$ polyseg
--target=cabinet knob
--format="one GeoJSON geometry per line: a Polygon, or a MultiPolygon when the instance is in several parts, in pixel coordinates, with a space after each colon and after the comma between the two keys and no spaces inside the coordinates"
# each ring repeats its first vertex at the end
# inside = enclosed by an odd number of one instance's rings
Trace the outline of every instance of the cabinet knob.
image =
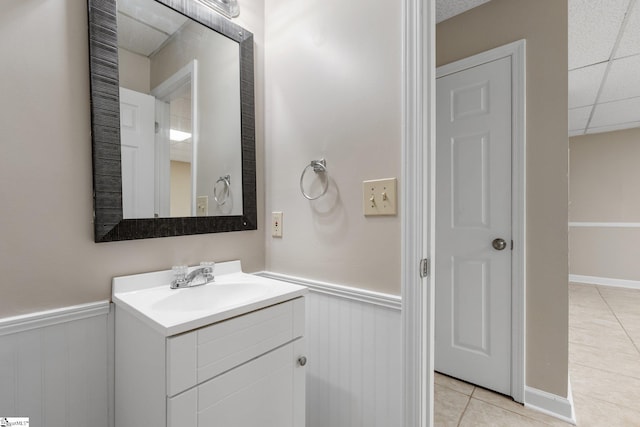
{"type": "Polygon", "coordinates": [[[298,364],[301,366],[305,366],[307,362],[307,358],[304,356],[302,356],[298,358],[298,364]]]}

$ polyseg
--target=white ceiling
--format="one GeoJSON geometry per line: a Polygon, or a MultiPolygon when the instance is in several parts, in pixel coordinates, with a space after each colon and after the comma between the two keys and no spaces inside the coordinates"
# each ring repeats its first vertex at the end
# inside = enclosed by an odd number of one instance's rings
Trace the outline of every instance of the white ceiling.
{"type": "Polygon", "coordinates": [[[569,135],[573,136],[591,133],[597,133],[636,127],[640,127],[640,5],[638,0],[569,0],[569,135]]]}
{"type": "Polygon", "coordinates": [[[161,48],[168,38],[172,35],[186,22],[187,18],[158,2],[145,0],[117,1],[118,9],[117,21],[118,25],[118,46],[127,50],[148,57],[161,48]]]}
{"type": "Polygon", "coordinates": [[[438,23],[478,6],[489,1],[490,0],[436,0],[436,22],[438,23]]]}
{"type": "MultiPolygon", "coordinates": [[[[640,0],[568,0],[569,8],[569,56],[568,60],[569,76],[569,135],[573,136],[591,133],[597,133],[636,127],[640,127],[640,0]]],[[[436,0],[436,21],[440,22],[484,3],[489,0],[436,0]]]]}
{"type": "MultiPolygon", "coordinates": [[[[569,53],[568,57],[569,77],[569,136],[612,131],[640,126],[640,0],[569,0],[569,53]]],[[[145,56],[151,56],[184,22],[185,18],[155,2],[145,3],[141,0],[129,0],[125,3],[119,1],[119,43],[122,47],[145,56]],[[146,31],[142,37],[138,31],[128,31],[135,25],[139,26],[140,22],[146,23],[146,31]]],[[[436,21],[440,22],[485,3],[490,0],[436,0],[436,21]]]]}

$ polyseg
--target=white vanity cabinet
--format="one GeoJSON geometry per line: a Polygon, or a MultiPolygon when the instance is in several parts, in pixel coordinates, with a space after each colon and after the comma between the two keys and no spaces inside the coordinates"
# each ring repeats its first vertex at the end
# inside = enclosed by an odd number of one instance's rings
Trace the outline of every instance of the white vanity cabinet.
{"type": "Polygon", "coordinates": [[[116,306],[115,395],[115,411],[116,427],[160,426],[175,427],[303,427],[305,423],[305,395],[304,296],[293,299],[172,336],[164,336],[129,311],[116,306]]]}

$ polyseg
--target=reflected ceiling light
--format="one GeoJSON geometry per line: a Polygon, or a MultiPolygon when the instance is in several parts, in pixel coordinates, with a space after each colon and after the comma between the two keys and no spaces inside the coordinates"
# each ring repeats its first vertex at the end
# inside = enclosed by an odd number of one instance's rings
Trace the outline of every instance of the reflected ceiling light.
{"type": "Polygon", "coordinates": [[[192,134],[187,132],[180,131],[175,129],[170,129],[170,140],[178,142],[181,142],[186,140],[192,137],[192,134]]]}
{"type": "Polygon", "coordinates": [[[237,0],[198,0],[199,2],[229,18],[233,18],[238,17],[240,13],[239,6],[237,0]]]}

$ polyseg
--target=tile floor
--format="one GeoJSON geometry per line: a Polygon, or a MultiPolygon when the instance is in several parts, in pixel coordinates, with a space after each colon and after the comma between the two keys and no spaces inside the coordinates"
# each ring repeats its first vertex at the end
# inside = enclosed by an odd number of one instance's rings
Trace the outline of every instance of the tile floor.
{"type": "MultiPolygon", "coordinates": [[[[576,284],[569,284],[569,368],[578,427],[627,427],[640,426],[640,291],[618,288],[576,284]]],[[[503,396],[437,373],[435,379],[435,426],[569,426],[570,424],[529,409],[503,396]]]]}

